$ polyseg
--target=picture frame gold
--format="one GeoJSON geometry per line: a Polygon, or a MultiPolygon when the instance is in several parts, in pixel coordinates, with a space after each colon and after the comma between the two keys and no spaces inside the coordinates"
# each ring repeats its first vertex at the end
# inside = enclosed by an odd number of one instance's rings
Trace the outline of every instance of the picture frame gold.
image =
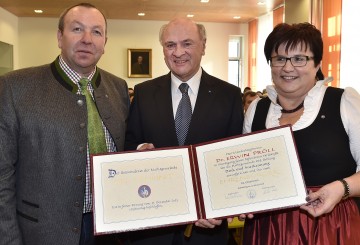
{"type": "Polygon", "coordinates": [[[152,76],[152,49],[130,49],[129,47],[128,52],[128,77],[133,78],[151,78],[152,76]]]}

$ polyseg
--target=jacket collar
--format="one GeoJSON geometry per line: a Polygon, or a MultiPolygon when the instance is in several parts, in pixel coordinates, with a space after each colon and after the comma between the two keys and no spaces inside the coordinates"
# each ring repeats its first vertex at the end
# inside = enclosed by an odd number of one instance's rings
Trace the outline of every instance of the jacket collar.
{"type": "MultiPolygon", "coordinates": [[[[58,57],[49,65],[51,66],[51,70],[56,80],[66,89],[70,91],[75,94],[78,92],[78,85],[71,81],[71,80],[66,74],[60,66],[59,61],[59,57],[58,57]]],[[[93,89],[95,90],[100,86],[101,80],[101,76],[98,68],[96,71],[91,81],[93,89]]]]}

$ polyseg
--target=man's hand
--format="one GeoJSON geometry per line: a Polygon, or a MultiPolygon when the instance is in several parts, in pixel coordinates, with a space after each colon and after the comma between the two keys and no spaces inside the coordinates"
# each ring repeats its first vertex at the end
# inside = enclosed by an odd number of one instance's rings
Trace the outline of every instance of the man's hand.
{"type": "Polygon", "coordinates": [[[213,227],[217,226],[221,225],[222,221],[222,220],[211,219],[205,220],[206,219],[202,219],[198,220],[195,224],[197,226],[203,228],[215,228],[213,227]]]}
{"type": "Polygon", "coordinates": [[[139,146],[137,150],[141,151],[144,150],[148,150],[153,149],[155,148],[153,144],[151,143],[145,143],[139,146]]]}

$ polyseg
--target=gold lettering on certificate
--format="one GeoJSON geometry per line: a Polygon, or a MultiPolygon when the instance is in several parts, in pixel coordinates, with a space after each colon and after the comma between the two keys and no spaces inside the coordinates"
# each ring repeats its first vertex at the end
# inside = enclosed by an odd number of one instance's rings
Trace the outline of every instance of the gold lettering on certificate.
{"type": "Polygon", "coordinates": [[[104,211],[103,215],[105,224],[141,219],[145,217],[150,218],[163,217],[165,213],[168,216],[173,216],[189,213],[186,192],[186,185],[184,177],[184,172],[181,155],[172,157],[156,158],[152,161],[148,159],[142,160],[143,159],[121,162],[113,162],[101,163],[102,173],[102,187],[104,211]]]}
{"type": "Polygon", "coordinates": [[[285,141],[281,135],[276,137],[262,140],[261,143],[246,143],[246,146],[238,145],[210,151],[205,153],[206,168],[211,196],[212,209],[219,209],[233,206],[273,200],[279,196],[284,197],[296,196],[296,187],[292,177],[287,175],[292,172],[289,164],[280,164],[284,162],[289,162],[289,157],[286,150],[285,141]]]}

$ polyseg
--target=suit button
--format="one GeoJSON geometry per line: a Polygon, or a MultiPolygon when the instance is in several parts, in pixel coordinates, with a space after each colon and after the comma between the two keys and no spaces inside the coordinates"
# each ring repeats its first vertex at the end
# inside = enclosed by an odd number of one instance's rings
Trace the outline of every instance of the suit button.
{"type": "Polygon", "coordinates": [[[76,207],[80,207],[80,203],[79,202],[75,202],[74,206],[76,207]]]}
{"type": "Polygon", "coordinates": [[[86,124],[84,123],[80,123],[80,128],[85,128],[86,126],[86,124]]]}
{"type": "Polygon", "coordinates": [[[77,105],[82,106],[83,106],[84,102],[83,100],[78,100],[77,103],[77,105]]]}
{"type": "Polygon", "coordinates": [[[75,227],[71,230],[75,233],[79,233],[79,229],[75,227]]]}
{"type": "Polygon", "coordinates": [[[79,147],[79,151],[80,153],[84,152],[85,147],[79,147]]]}
{"type": "Polygon", "coordinates": [[[80,181],[81,179],[82,181],[82,176],[81,175],[77,175],[76,178],[76,180],[80,181]]]}

